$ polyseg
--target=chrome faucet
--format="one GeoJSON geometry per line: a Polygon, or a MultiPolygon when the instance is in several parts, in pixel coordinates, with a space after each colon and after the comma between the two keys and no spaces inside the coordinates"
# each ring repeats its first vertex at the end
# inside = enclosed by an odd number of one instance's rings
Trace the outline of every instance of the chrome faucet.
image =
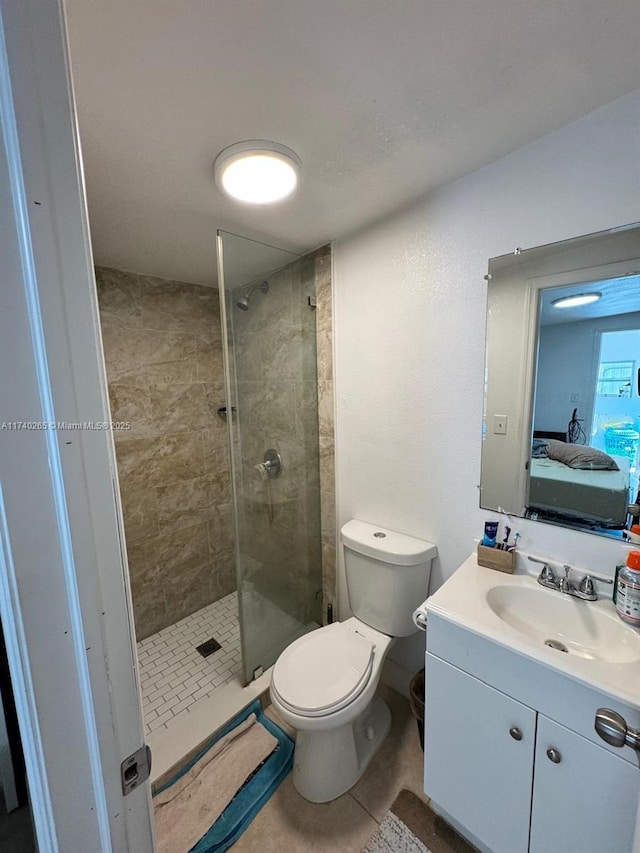
{"type": "Polygon", "coordinates": [[[567,563],[563,565],[565,576],[558,579],[552,566],[546,561],[529,556],[529,561],[541,564],[543,567],[537,579],[540,585],[583,600],[595,601],[598,597],[595,591],[594,581],[613,585],[613,579],[594,577],[589,574],[584,575],[576,586],[570,578],[571,568],[567,563]]]}

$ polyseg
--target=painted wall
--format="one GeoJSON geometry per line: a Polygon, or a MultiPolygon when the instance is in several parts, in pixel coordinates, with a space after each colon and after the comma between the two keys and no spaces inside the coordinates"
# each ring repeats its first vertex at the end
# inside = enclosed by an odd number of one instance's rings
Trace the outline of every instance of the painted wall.
{"type": "Polygon", "coordinates": [[[98,267],[96,275],[112,420],[131,423],[130,430],[115,430],[116,451],[123,508],[136,631],[138,641],[235,590],[229,459],[226,424],[216,416],[217,408],[225,403],[218,290],[98,267]]]}
{"type": "Polygon", "coordinates": [[[535,404],[534,428],[540,430],[565,431],[573,409],[578,407],[578,417],[583,419],[582,426],[586,433],[589,443],[597,367],[599,336],[597,330],[599,321],[591,320],[544,327],[540,332],[535,404]]]}
{"type": "MultiPolygon", "coordinates": [[[[490,257],[640,220],[640,90],[432,194],[424,202],[334,245],[336,368],[337,501],[339,525],[353,516],[431,540],[438,545],[439,553],[433,567],[430,591],[434,591],[472,551],[486,514],[478,509],[485,333],[486,285],[483,279],[490,257]]],[[[613,570],[619,546],[608,540],[533,522],[521,522],[522,548],[579,566],[613,570]]],[[[391,654],[410,671],[422,666],[423,639],[419,636],[397,644],[391,654]]],[[[341,565],[341,616],[347,615],[343,566],[341,565]]]]}

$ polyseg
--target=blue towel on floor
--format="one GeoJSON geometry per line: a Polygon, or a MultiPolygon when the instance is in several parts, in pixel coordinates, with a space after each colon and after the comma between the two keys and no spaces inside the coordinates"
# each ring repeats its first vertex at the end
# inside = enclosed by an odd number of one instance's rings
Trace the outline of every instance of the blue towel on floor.
{"type": "Polygon", "coordinates": [[[294,741],[278,726],[263,713],[260,701],[256,700],[217,734],[185,767],[155,793],[166,790],[185,774],[222,737],[246,719],[250,714],[255,713],[257,719],[278,741],[278,746],[241,789],[208,831],[192,849],[191,853],[222,853],[230,848],[244,831],[290,771],[293,765],[294,741]]]}

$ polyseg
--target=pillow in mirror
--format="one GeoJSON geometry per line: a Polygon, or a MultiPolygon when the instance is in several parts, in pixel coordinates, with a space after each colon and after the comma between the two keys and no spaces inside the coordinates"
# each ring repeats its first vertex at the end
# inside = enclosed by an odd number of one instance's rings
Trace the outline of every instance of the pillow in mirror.
{"type": "Polygon", "coordinates": [[[559,461],[574,469],[607,470],[620,470],[613,457],[593,447],[564,443],[557,441],[549,441],[547,448],[547,457],[559,461]]]}

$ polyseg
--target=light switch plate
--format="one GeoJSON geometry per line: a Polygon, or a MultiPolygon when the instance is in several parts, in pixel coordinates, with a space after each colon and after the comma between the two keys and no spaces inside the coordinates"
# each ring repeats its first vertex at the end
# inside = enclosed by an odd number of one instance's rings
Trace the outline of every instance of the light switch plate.
{"type": "Polygon", "coordinates": [[[506,415],[499,415],[495,414],[493,421],[493,433],[502,435],[507,434],[507,423],[508,419],[506,415]]]}

